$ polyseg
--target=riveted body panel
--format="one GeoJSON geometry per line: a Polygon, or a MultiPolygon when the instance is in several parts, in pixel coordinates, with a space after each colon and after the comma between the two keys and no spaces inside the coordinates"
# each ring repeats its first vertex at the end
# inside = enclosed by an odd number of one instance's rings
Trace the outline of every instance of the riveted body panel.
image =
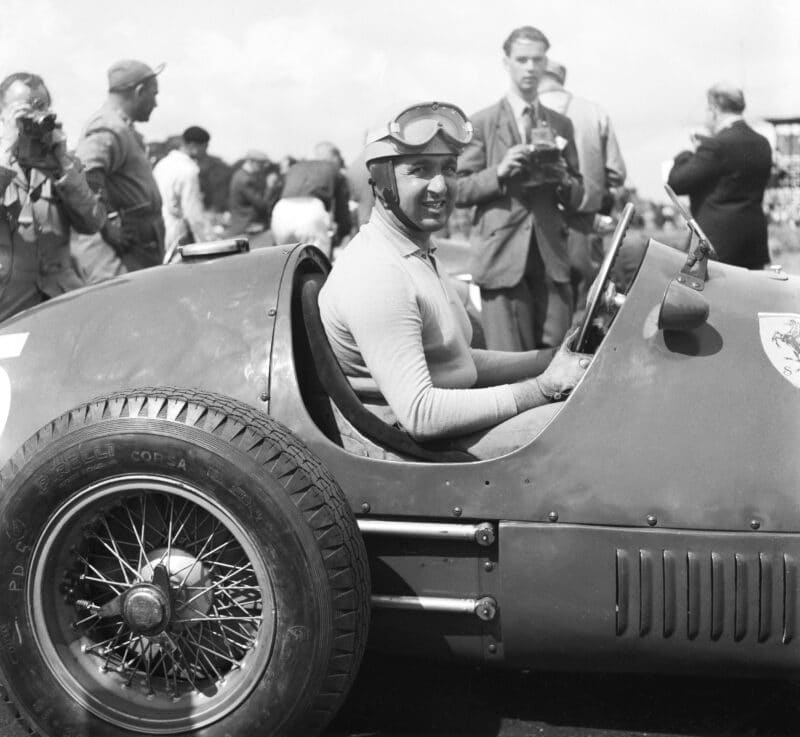
{"type": "Polygon", "coordinates": [[[501,523],[499,533],[501,582],[495,596],[503,613],[503,640],[507,659],[521,666],[536,660],[544,669],[649,671],[657,661],[660,670],[739,674],[768,671],[795,676],[800,672],[800,622],[798,576],[800,560],[800,535],[774,535],[645,530],[511,523],[501,523]]]}
{"type": "MultiPolygon", "coordinates": [[[[376,596],[492,599],[497,612],[486,622],[473,615],[422,611],[375,611],[372,643],[391,649],[516,666],[587,669],[795,673],[798,659],[798,562],[800,558],[800,454],[800,389],[784,371],[795,369],[790,356],[777,364],[768,356],[759,314],[800,314],[800,281],[711,263],[703,295],[709,304],[708,322],[695,330],[670,333],[658,329],[658,309],[667,286],[682,267],[686,255],[652,241],[641,269],[583,380],[543,432],[504,457],[477,462],[445,464],[382,460],[348,454],[325,432],[319,411],[328,398],[303,394],[310,359],[303,351],[296,276],[303,271],[327,272],[331,264],[312,246],[279,247],[202,262],[151,269],[69,294],[0,324],[0,460],[7,461],[26,439],[56,416],[92,398],[128,388],[168,386],[196,387],[247,402],[291,429],[327,466],[358,516],[398,523],[492,524],[492,543],[365,536],[376,596]]],[[[788,337],[777,333],[765,341],[785,349],[788,337]]]]}

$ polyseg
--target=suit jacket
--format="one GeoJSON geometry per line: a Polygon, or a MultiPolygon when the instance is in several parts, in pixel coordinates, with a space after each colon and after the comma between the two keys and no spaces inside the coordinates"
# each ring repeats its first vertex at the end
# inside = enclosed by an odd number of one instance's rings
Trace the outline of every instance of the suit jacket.
{"type": "Polygon", "coordinates": [[[760,268],[769,262],[767,239],[767,226],[762,204],[765,188],[771,172],[772,155],[769,141],[740,120],[711,137],[702,139],[695,152],[684,151],[675,158],[667,183],[678,193],[689,195],[692,213],[716,249],[720,261],[749,268],[760,268]]]}
{"type": "Polygon", "coordinates": [[[470,268],[473,279],[482,287],[493,289],[514,287],[523,278],[533,229],[547,275],[556,282],[569,282],[570,270],[566,239],[567,230],[558,202],[570,209],[576,209],[582,200],[583,192],[572,125],[567,117],[540,105],[541,121],[551,127],[554,133],[567,141],[563,153],[570,175],[570,184],[556,191],[556,187],[548,185],[526,190],[513,181],[501,183],[497,176],[497,168],[509,148],[521,142],[510,104],[504,97],[501,101],[477,113],[471,118],[474,130],[473,138],[459,158],[458,169],[459,176],[456,204],[462,207],[475,206],[471,236],[470,268]]]}
{"type": "Polygon", "coordinates": [[[231,216],[225,232],[229,237],[245,234],[249,226],[261,226],[265,228],[269,227],[271,211],[280,195],[279,189],[268,189],[264,173],[249,172],[240,167],[234,172],[229,185],[229,201],[228,206],[231,216]]]}

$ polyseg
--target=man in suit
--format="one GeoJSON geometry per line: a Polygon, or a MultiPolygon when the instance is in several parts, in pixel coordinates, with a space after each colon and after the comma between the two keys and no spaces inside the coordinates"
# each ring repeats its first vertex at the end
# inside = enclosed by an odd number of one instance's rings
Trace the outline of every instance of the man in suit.
{"type": "Polygon", "coordinates": [[[716,84],[707,91],[707,123],[711,136],[696,136],[696,151],[682,151],[675,159],[667,182],[679,194],[689,195],[692,213],[716,250],[720,261],[751,269],[762,269],[769,261],[766,220],[762,204],[765,189],[771,172],[772,154],[768,140],[749,127],[742,118],[745,105],[743,91],[725,84],[716,84]]]}
{"type": "Polygon", "coordinates": [[[503,44],[504,64],[511,80],[510,91],[498,102],[471,117],[475,136],[459,158],[457,206],[475,208],[471,237],[471,275],[481,289],[483,326],[488,348],[498,350],[524,350],[559,345],[570,325],[572,312],[569,259],[563,209],[577,209],[583,196],[572,124],[566,117],[541,105],[537,97],[538,83],[546,67],[549,42],[540,30],[528,25],[514,30],[503,44]]]}

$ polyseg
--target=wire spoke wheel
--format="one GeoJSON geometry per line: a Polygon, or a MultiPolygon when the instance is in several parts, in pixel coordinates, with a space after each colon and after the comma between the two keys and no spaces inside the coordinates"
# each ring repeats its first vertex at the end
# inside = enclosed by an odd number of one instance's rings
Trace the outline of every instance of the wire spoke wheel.
{"type": "Polygon", "coordinates": [[[170,733],[216,721],[246,698],[261,674],[258,665],[268,659],[274,636],[274,604],[268,572],[254,543],[240,524],[200,490],[155,477],[119,477],[90,487],[58,508],[34,552],[28,598],[36,641],[63,686],[79,704],[107,721],[135,731],[170,733]]]}
{"type": "Polygon", "coordinates": [[[50,737],[131,737],[139,735],[310,737],[321,732],[341,704],[359,667],[369,621],[369,569],[357,522],[339,485],[313,453],[283,425],[248,405],[200,390],[159,387],[119,392],[80,406],[53,420],[22,446],[0,472],[0,568],[9,572],[8,595],[0,596],[0,691],[23,732],[50,737]]]}

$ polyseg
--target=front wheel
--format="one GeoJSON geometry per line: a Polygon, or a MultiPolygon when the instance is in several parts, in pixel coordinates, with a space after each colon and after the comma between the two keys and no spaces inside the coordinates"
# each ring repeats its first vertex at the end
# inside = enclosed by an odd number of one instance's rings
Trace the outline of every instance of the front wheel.
{"type": "Polygon", "coordinates": [[[282,426],[249,407],[221,397],[192,391],[153,389],[112,395],[74,410],[45,427],[23,447],[1,474],[6,481],[0,508],[0,564],[7,573],[6,591],[0,598],[0,671],[10,698],[27,721],[47,737],[82,735],[201,734],[205,737],[232,735],[310,735],[319,732],[340,705],[356,672],[365,642],[369,588],[366,558],[355,520],[338,486],[314,456],[282,426]]]}

